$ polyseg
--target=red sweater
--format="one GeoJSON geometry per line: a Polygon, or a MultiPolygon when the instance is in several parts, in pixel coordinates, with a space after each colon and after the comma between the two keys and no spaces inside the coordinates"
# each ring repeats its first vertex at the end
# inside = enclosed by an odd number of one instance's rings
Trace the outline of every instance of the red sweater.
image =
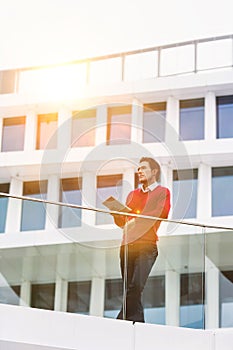
{"type": "MultiPolygon", "coordinates": [[[[141,189],[137,189],[129,193],[126,201],[126,205],[132,209],[132,213],[140,214],[148,216],[152,216],[166,219],[168,216],[170,208],[170,191],[166,188],[159,185],[152,191],[144,192],[141,189]]],[[[139,243],[154,242],[158,240],[157,231],[160,225],[161,221],[137,218],[135,218],[135,223],[127,229],[127,241],[130,243],[134,242],[139,243]]],[[[115,218],[115,223],[122,228],[125,224],[126,218],[117,216],[115,218]]],[[[126,242],[126,238],[124,233],[123,242],[124,244],[126,242]]],[[[128,219],[130,220],[132,217],[128,219]]]]}

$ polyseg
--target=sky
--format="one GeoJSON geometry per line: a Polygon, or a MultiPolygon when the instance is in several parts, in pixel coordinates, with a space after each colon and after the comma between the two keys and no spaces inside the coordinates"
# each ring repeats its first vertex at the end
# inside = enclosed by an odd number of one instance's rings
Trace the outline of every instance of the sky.
{"type": "Polygon", "coordinates": [[[0,0],[0,69],[10,69],[38,65],[67,62],[80,59],[139,49],[194,39],[205,38],[228,34],[233,34],[233,22],[232,18],[233,0],[143,0],[0,0]]]}

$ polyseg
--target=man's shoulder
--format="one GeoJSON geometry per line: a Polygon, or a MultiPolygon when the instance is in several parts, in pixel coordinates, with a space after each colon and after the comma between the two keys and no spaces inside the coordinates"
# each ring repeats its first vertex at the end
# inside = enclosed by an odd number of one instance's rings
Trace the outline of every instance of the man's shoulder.
{"type": "Polygon", "coordinates": [[[151,192],[164,193],[165,193],[169,194],[170,192],[170,191],[167,187],[160,185],[159,185],[154,189],[155,190],[151,192]]]}

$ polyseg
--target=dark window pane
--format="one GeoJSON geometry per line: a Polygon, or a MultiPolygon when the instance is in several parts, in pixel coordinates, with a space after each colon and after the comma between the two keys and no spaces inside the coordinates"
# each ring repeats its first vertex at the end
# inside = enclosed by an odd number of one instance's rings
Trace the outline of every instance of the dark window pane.
{"type": "Polygon", "coordinates": [[[24,149],[24,145],[25,125],[25,117],[13,117],[11,118],[7,118],[3,119],[2,143],[2,148],[0,149],[4,152],[11,151],[20,151],[24,149]]]}
{"type": "Polygon", "coordinates": [[[145,317],[145,321],[148,323],[159,324],[165,324],[165,276],[156,276],[152,277],[148,277],[150,278],[147,280],[143,294],[143,301],[145,317]]]}
{"type": "Polygon", "coordinates": [[[173,218],[196,218],[197,196],[197,169],[188,169],[186,170],[178,170],[173,171],[173,218]]]}
{"type": "MultiPolygon", "coordinates": [[[[44,229],[45,225],[46,209],[46,205],[43,203],[24,200],[22,204],[21,231],[36,230],[40,230],[44,229]]],[[[40,199],[46,199],[47,195],[47,181],[31,181],[29,182],[25,182],[23,186],[23,195],[29,197],[40,199]]]]}
{"type": "Polygon", "coordinates": [[[216,99],[217,109],[217,138],[232,138],[233,136],[233,96],[225,96],[221,97],[217,97],[216,99]]]}
{"type": "MultiPolygon", "coordinates": [[[[114,175],[104,176],[98,176],[97,179],[97,190],[96,207],[99,208],[107,210],[107,208],[101,203],[110,196],[114,196],[116,198],[120,201],[122,201],[122,175],[118,174],[114,175]]],[[[96,224],[109,224],[113,223],[113,219],[111,215],[97,212],[96,215],[96,224]]]]}
{"type": "Polygon", "coordinates": [[[76,313],[89,314],[90,297],[91,291],[91,281],[82,281],[80,282],[69,282],[68,287],[68,298],[67,311],[72,313],[76,313]]]}
{"type": "Polygon", "coordinates": [[[191,274],[182,274],[180,278],[181,285],[180,292],[180,325],[184,327],[191,328],[204,329],[204,292],[205,288],[204,281],[204,275],[201,273],[193,273],[191,274]]]}
{"type": "Polygon", "coordinates": [[[221,271],[220,277],[219,280],[219,286],[220,312],[220,327],[233,327],[233,271],[221,271]]]}
{"type": "Polygon", "coordinates": [[[204,99],[196,99],[194,100],[186,100],[180,101],[180,140],[199,140],[204,139],[204,99]]]}
{"type": "Polygon", "coordinates": [[[143,141],[144,143],[153,142],[163,142],[165,138],[166,113],[166,105],[165,101],[160,103],[156,103],[146,104],[144,105],[143,120],[143,141]]]}
{"type": "Polygon", "coordinates": [[[107,137],[107,143],[108,145],[119,144],[125,144],[130,143],[131,137],[131,107],[129,106],[118,106],[120,107],[116,107],[108,108],[108,116],[107,137]]]}
{"type": "Polygon", "coordinates": [[[72,147],[93,146],[94,146],[95,142],[95,136],[96,114],[96,110],[85,110],[87,111],[75,112],[73,113],[72,124],[72,147]]]}
{"type": "Polygon", "coordinates": [[[55,149],[57,146],[57,132],[56,134],[57,128],[57,123],[58,117],[57,113],[52,113],[48,114],[38,115],[37,126],[37,140],[36,149],[55,149]]]}
{"type": "Polygon", "coordinates": [[[122,305],[123,295],[123,284],[122,279],[109,279],[105,281],[105,301],[104,312],[104,316],[110,318],[116,318],[120,310],[122,305]]]}
{"type": "MultiPolygon", "coordinates": [[[[3,233],[5,230],[6,218],[7,214],[8,202],[8,197],[0,196],[0,233],[3,233]]],[[[5,193],[9,193],[9,184],[0,184],[0,192],[5,193]]]]}
{"type": "Polygon", "coordinates": [[[54,310],[55,289],[55,283],[50,283],[48,284],[35,284],[31,286],[31,307],[39,308],[41,309],[54,310]]]}
{"type": "MultiPolygon", "coordinates": [[[[70,178],[66,179],[62,179],[60,185],[60,200],[64,203],[68,203],[72,204],[81,205],[82,203],[82,195],[81,191],[82,187],[82,183],[81,178],[70,178]]],[[[77,208],[64,207],[60,206],[59,222],[59,226],[60,228],[71,227],[81,226],[81,213],[82,213],[81,209],[77,208]]]]}
{"type": "Polygon", "coordinates": [[[218,168],[213,168],[212,171],[212,216],[222,216],[233,215],[232,195],[233,187],[233,167],[220,167],[218,168]]]}

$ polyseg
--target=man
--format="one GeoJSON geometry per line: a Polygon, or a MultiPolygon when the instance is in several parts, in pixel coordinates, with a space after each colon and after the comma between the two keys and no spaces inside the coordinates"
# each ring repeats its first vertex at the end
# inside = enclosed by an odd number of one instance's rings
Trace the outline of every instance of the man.
{"type": "MultiPolygon", "coordinates": [[[[120,312],[117,317],[119,319],[124,319],[136,322],[145,322],[144,317],[144,312],[141,299],[143,290],[148,277],[158,255],[157,242],[158,238],[157,231],[160,225],[161,221],[155,220],[128,217],[115,215],[114,220],[117,225],[123,228],[123,237],[120,252],[120,262],[121,272],[125,288],[125,301],[120,312]]],[[[167,218],[170,208],[170,193],[168,189],[159,185],[157,181],[160,179],[160,166],[153,158],[147,157],[142,157],[140,161],[138,169],[138,176],[141,187],[129,193],[126,201],[126,205],[131,208],[133,213],[162,218],[167,218]]]]}

